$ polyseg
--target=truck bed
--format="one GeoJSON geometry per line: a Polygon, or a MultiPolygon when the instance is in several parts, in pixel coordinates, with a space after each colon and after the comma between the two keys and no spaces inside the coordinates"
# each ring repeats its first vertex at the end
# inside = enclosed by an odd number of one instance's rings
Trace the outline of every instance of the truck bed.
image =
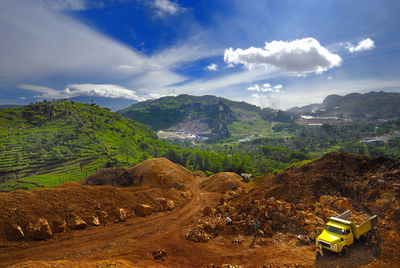
{"type": "Polygon", "coordinates": [[[331,217],[330,219],[340,221],[347,224],[350,224],[352,229],[353,234],[356,239],[358,239],[369,231],[373,229],[374,225],[375,227],[377,223],[377,216],[375,215],[371,217],[367,218],[369,217],[362,215],[351,215],[351,212],[352,211],[348,210],[343,213],[335,217],[331,217]],[[358,222],[362,222],[359,225],[358,222]]]}

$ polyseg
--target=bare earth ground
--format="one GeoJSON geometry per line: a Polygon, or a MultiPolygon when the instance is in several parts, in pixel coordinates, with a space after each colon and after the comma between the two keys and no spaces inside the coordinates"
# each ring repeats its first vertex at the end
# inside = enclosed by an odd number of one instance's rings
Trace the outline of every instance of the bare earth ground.
{"type": "Polygon", "coordinates": [[[90,262],[105,260],[110,264],[114,263],[120,267],[135,265],[140,266],[197,267],[212,263],[219,265],[225,263],[238,264],[248,266],[256,266],[271,263],[299,263],[312,265],[314,260],[314,253],[309,247],[277,246],[273,244],[257,248],[253,250],[249,249],[250,240],[245,242],[241,245],[232,244],[233,239],[217,239],[208,243],[196,243],[186,240],[185,235],[189,228],[201,214],[201,210],[204,206],[213,205],[218,197],[216,194],[200,192],[199,187],[200,181],[196,180],[192,186],[193,197],[189,203],[182,208],[169,213],[165,212],[142,218],[131,218],[127,222],[72,232],[60,235],[51,240],[38,242],[20,243],[11,246],[7,246],[0,249],[0,267],[18,264],[13,267],[32,267],[36,264],[33,262],[22,264],[28,261],[39,261],[36,266],[44,266],[47,261],[67,260],[63,262],[56,262],[57,267],[77,266],[80,261],[83,268],[90,262]],[[167,253],[167,259],[163,261],[157,261],[153,259],[152,252],[163,248],[167,253]],[[124,260],[128,262],[119,262],[115,260],[124,260]]]}
{"type": "Polygon", "coordinates": [[[0,267],[135,267],[200,267],[212,264],[219,266],[226,263],[248,267],[261,267],[265,265],[274,265],[271,267],[307,267],[311,266],[326,267],[346,266],[353,267],[368,264],[372,259],[372,253],[362,245],[356,245],[351,251],[351,257],[344,259],[339,258],[335,255],[329,255],[321,262],[315,264],[315,256],[312,246],[299,246],[295,244],[297,240],[286,235],[278,234],[264,241],[264,245],[258,245],[260,241],[256,240],[254,249],[248,248],[254,238],[250,237],[239,237],[243,242],[239,244],[233,242],[237,237],[219,237],[206,243],[196,243],[186,240],[185,234],[201,215],[201,210],[206,206],[214,206],[221,195],[201,191],[199,186],[203,178],[194,181],[190,186],[193,196],[188,204],[171,212],[163,212],[142,218],[138,217],[131,218],[123,223],[94,227],[85,230],[75,231],[57,235],[48,241],[28,242],[15,242],[0,248],[0,267]],[[167,252],[166,260],[153,260],[152,252],[161,249],[167,252]]]}

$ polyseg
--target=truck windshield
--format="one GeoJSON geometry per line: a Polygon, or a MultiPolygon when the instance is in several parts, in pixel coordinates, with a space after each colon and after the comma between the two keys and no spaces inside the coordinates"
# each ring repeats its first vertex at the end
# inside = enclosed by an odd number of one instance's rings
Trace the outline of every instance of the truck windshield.
{"type": "Polygon", "coordinates": [[[326,231],[327,230],[329,232],[331,232],[339,235],[343,235],[345,234],[345,230],[344,230],[340,228],[335,227],[327,225],[326,231]]]}

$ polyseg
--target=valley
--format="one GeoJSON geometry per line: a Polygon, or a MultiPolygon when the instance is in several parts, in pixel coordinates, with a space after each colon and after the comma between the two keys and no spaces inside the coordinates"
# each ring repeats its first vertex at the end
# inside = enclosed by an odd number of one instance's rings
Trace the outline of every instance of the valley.
{"type": "MultiPolygon", "coordinates": [[[[300,122],[301,116],[208,96],[203,98],[187,96],[168,98],[170,109],[181,97],[186,101],[184,106],[194,110],[165,128],[152,128],[93,104],[83,104],[64,100],[38,103],[0,110],[2,147],[0,209],[0,266],[21,267],[94,267],[103,266],[134,267],[152,266],[175,267],[390,267],[397,262],[400,251],[399,220],[399,151],[398,135],[400,128],[398,119],[339,122],[335,120],[316,125],[300,122]],[[330,218],[347,210],[359,221],[373,215],[378,215],[378,224],[371,234],[372,240],[367,243],[358,242],[350,247],[350,256],[344,258],[326,251],[322,260],[315,260],[315,240],[330,218]],[[244,182],[241,173],[252,175],[250,182],[244,182]],[[214,116],[215,122],[207,116],[214,116]]],[[[316,114],[302,116],[306,120],[316,120],[316,114]]]]}

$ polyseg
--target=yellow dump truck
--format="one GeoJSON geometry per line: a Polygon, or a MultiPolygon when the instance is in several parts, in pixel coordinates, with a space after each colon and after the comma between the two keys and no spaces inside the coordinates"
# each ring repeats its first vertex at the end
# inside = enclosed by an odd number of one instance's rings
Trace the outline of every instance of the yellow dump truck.
{"type": "Polygon", "coordinates": [[[349,210],[335,217],[330,217],[326,227],[324,231],[317,237],[316,242],[316,248],[317,250],[316,255],[317,261],[322,255],[322,250],[327,250],[335,252],[340,254],[343,256],[347,256],[349,252],[348,247],[354,243],[355,239],[359,240],[360,239],[370,240],[372,235],[372,230],[377,224],[377,214],[369,218],[369,219],[358,225],[354,222],[347,220],[350,216],[351,212],[349,210]]]}

